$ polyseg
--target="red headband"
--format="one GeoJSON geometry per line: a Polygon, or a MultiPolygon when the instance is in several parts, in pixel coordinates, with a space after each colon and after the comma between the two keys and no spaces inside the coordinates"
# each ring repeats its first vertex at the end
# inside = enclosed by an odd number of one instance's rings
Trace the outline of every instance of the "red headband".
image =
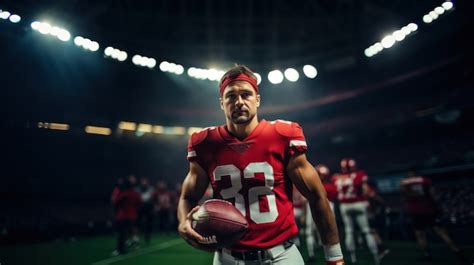
{"type": "Polygon", "coordinates": [[[258,95],[259,91],[257,84],[257,80],[245,74],[239,74],[239,75],[233,78],[230,78],[229,76],[224,79],[220,85],[220,95],[222,96],[224,90],[231,82],[238,81],[245,81],[251,84],[258,95]]]}

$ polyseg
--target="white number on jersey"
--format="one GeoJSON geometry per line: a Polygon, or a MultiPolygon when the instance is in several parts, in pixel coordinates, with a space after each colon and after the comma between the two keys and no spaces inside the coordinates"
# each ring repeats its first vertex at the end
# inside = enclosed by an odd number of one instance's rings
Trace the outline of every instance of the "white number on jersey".
{"type": "Polygon", "coordinates": [[[345,178],[338,178],[335,183],[337,187],[338,194],[338,198],[339,200],[344,199],[356,198],[356,195],[354,192],[354,186],[353,179],[349,177],[345,178]]]}
{"type": "MultiPolygon", "coordinates": [[[[254,178],[256,173],[263,173],[265,180],[265,186],[260,186],[252,187],[248,190],[249,212],[250,219],[258,224],[267,223],[275,221],[278,216],[278,211],[276,204],[275,195],[273,191],[274,183],[274,174],[272,166],[266,162],[255,162],[248,165],[243,172],[244,179],[254,178]],[[269,212],[261,212],[259,204],[259,196],[265,196],[268,202],[269,208],[269,212]]],[[[230,176],[232,186],[226,189],[222,189],[220,193],[223,199],[227,199],[234,198],[235,202],[235,206],[245,217],[246,213],[246,207],[243,195],[239,193],[242,188],[242,183],[241,172],[235,165],[229,164],[230,165],[217,166],[213,172],[214,181],[220,181],[223,176],[230,176]]]]}

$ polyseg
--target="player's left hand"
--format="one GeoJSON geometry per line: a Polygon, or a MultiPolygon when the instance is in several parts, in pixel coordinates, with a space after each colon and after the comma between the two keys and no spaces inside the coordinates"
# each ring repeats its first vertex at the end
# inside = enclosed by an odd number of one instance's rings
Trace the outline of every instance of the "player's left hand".
{"type": "Polygon", "coordinates": [[[209,252],[213,252],[217,250],[213,248],[211,248],[198,242],[203,242],[204,238],[192,228],[192,214],[196,212],[199,208],[199,206],[196,206],[189,212],[184,221],[179,224],[178,231],[181,237],[189,244],[195,248],[201,250],[209,252]]]}

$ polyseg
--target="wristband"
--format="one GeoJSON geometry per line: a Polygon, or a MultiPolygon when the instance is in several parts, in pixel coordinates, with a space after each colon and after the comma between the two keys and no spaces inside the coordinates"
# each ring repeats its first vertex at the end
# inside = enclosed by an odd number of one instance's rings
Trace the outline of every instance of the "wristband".
{"type": "Polygon", "coordinates": [[[325,261],[326,259],[327,264],[336,265],[340,265],[336,262],[343,262],[341,263],[340,264],[344,264],[343,261],[343,256],[340,244],[339,243],[334,245],[329,246],[323,245],[323,248],[325,256],[325,261]],[[329,262],[335,262],[333,263],[328,263],[329,262]]]}

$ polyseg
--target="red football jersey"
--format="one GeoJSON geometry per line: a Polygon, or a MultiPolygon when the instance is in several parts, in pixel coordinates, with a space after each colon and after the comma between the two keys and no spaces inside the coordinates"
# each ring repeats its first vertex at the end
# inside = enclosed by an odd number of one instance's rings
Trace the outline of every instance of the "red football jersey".
{"type": "Polygon", "coordinates": [[[129,189],[124,191],[120,191],[117,197],[115,202],[116,212],[116,220],[128,220],[135,221],[138,216],[138,209],[142,206],[142,202],[141,197],[139,193],[133,189],[129,189]]]}
{"type": "Polygon", "coordinates": [[[431,194],[430,190],[432,186],[431,180],[425,177],[417,176],[419,177],[410,177],[405,179],[401,181],[401,188],[405,201],[405,208],[408,213],[417,214],[430,214],[435,212],[436,206],[431,194]]]}
{"type": "Polygon", "coordinates": [[[245,139],[241,141],[230,134],[225,126],[213,127],[205,129],[192,135],[188,145],[188,160],[197,162],[208,174],[213,191],[214,198],[223,199],[233,203],[236,208],[245,216],[249,224],[248,232],[244,236],[232,249],[239,250],[246,250],[258,248],[269,248],[285,241],[298,234],[293,212],[292,195],[293,184],[285,172],[290,157],[296,153],[308,151],[301,127],[296,123],[278,120],[270,122],[261,120],[256,128],[245,139]]]}
{"type": "Polygon", "coordinates": [[[368,177],[365,171],[359,170],[359,171],[348,173],[342,173],[336,174],[333,178],[333,182],[337,189],[337,199],[342,203],[349,203],[362,201],[366,201],[369,199],[365,195],[362,188],[363,184],[368,181],[368,177]]]}
{"type": "Polygon", "coordinates": [[[327,197],[329,201],[334,202],[337,200],[338,193],[337,190],[336,186],[332,183],[328,182],[323,182],[324,187],[327,193],[327,197]]]}

